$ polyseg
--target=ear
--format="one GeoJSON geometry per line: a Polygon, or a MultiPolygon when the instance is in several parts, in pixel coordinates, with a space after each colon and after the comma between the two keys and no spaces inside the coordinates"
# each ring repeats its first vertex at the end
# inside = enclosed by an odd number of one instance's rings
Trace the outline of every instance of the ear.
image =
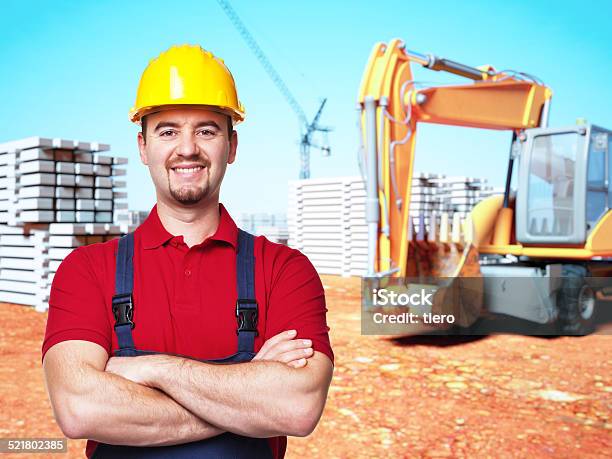
{"type": "Polygon", "coordinates": [[[142,132],[139,132],[137,137],[138,143],[139,152],[141,161],[144,165],[148,165],[148,161],[147,157],[146,150],[145,140],[143,135],[142,132]]]}
{"type": "Polygon", "coordinates": [[[238,135],[237,133],[234,129],[230,137],[230,149],[228,157],[228,164],[232,164],[235,160],[237,151],[238,141],[238,135]]]}

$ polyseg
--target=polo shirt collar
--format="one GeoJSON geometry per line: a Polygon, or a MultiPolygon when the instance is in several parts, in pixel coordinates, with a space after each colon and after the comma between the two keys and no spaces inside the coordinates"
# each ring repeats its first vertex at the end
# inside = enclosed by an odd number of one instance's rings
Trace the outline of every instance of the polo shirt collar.
{"type": "MultiPolygon", "coordinates": [[[[157,208],[155,204],[148,217],[139,227],[142,244],[145,249],[153,249],[159,247],[171,239],[175,236],[168,232],[162,223],[158,215],[157,208]]],[[[216,231],[209,239],[226,242],[233,246],[234,250],[237,247],[238,229],[235,223],[221,202],[219,206],[220,217],[219,224],[216,231]]]]}

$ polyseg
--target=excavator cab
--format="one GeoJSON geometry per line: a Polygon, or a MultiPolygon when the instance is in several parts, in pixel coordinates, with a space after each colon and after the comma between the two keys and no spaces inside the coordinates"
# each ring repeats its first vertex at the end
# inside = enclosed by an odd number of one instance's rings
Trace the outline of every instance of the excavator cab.
{"type": "Polygon", "coordinates": [[[612,132],[593,125],[577,126],[563,128],[539,128],[526,130],[519,140],[522,144],[519,170],[516,215],[516,229],[517,241],[525,246],[551,244],[557,246],[584,246],[589,234],[603,215],[610,209],[612,198],[612,165],[609,152],[612,141],[612,132]]]}

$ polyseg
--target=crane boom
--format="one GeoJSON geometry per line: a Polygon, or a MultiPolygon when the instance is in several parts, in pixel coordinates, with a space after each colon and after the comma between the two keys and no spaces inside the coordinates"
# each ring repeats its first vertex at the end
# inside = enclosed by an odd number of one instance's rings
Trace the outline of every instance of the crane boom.
{"type": "Polygon", "coordinates": [[[313,120],[309,123],[304,111],[261,48],[235,11],[227,0],[217,0],[221,7],[260,63],[268,75],[284,97],[292,109],[296,114],[303,127],[303,133],[300,140],[300,172],[299,176],[301,179],[310,177],[310,146],[321,149],[327,156],[331,152],[328,145],[318,146],[312,142],[312,137],[315,132],[328,132],[332,129],[322,127],[317,124],[327,99],[323,100],[313,120]]]}
{"type": "Polygon", "coordinates": [[[299,118],[301,122],[307,124],[307,119],[303,110],[263,51],[230,4],[225,0],[218,0],[219,4],[254,54],[266,72],[290,105],[299,118]]]}

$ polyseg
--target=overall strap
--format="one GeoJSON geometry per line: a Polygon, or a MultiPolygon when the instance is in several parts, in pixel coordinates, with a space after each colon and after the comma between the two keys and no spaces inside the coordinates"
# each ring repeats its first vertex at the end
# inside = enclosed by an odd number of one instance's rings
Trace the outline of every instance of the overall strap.
{"type": "Polygon", "coordinates": [[[135,349],[132,334],[132,329],[134,328],[133,315],[133,300],[132,296],[133,288],[133,267],[134,237],[134,233],[129,233],[119,239],[118,250],[116,259],[115,282],[115,294],[112,300],[112,308],[115,319],[115,323],[114,327],[118,340],[119,349],[135,349]]]}
{"type": "Polygon", "coordinates": [[[237,274],[237,288],[238,298],[236,304],[236,308],[238,343],[238,352],[254,352],[254,340],[257,335],[258,309],[258,305],[255,298],[255,285],[254,281],[255,263],[253,247],[254,247],[254,238],[251,234],[239,229],[238,240],[238,246],[236,262],[237,274]]]}

